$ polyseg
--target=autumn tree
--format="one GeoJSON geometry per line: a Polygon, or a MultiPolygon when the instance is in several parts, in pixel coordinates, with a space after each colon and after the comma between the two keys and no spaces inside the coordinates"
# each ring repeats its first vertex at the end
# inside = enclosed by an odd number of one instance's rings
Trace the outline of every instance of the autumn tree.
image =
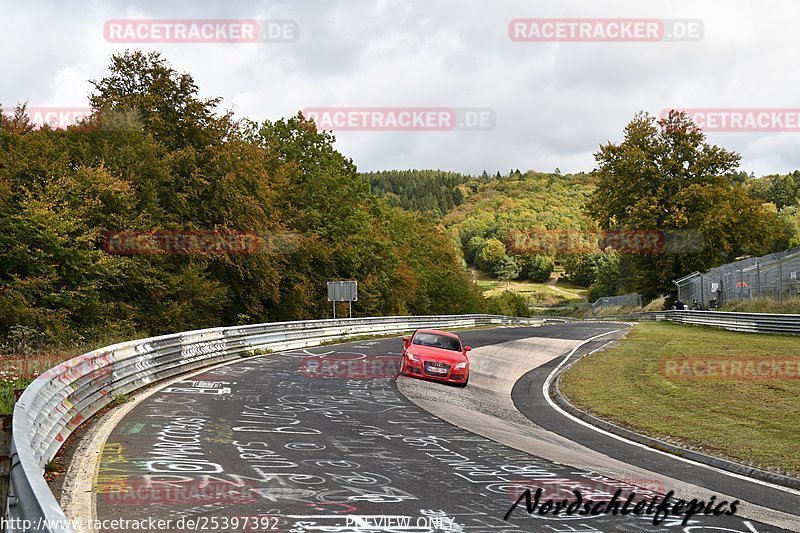
{"type": "Polygon", "coordinates": [[[742,255],[769,252],[776,239],[777,218],[750,196],[741,184],[733,183],[726,177],[737,169],[740,159],[738,154],[707,143],[705,136],[686,114],[674,111],[660,121],[645,113],[638,114],[625,128],[623,143],[603,145],[595,155],[597,166],[594,172],[598,179],[597,190],[588,204],[588,211],[601,228],[609,230],[666,230],[676,236],[671,249],[655,253],[625,253],[622,258],[622,270],[630,273],[624,284],[650,298],[674,290],[670,280],[695,270],[704,270],[742,255]],[[699,235],[703,240],[698,244],[688,242],[693,235],[699,235]],[[686,246],[681,246],[681,239],[687,240],[686,246]]]}
{"type": "Polygon", "coordinates": [[[481,312],[485,301],[463,268],[454,239],[422,217],[388,205],[386,200],[374,197],[352,160],[336,150],[334,137],[299,115],[285,119],[232,121],[230,113],[218,110],[219,98],[202,98],[192,75],[175,70],[160,54],[132,51],[113,56],[107,75],[94,82],[90,100],[95,111],[85,122],[59,130],[31,125],[22,106],[10,117],[0,113],[0,344],[11,331],[36,331],[53,343],[171,332],[245,322],[321,318],[329,311],[324,282],[333,279],[357,279],[361,285],[355,315],[440,314],[481,312]],[[247,232],[260,244],[247,253],[163,253],[120,255],[103,247],[106,232],[148,232],[161,230],[247,232]]]}

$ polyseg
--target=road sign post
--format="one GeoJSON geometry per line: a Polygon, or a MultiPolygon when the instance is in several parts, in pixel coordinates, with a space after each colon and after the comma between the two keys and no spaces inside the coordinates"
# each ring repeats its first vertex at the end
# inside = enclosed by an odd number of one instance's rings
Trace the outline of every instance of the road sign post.
{"type": "Polygon", "coordinates": [[[352,302],[357,301],[358,295],[358,285],[357,281],[327,281],[328,298],[333,304],[333,317],[336,318],[336,303],[340,301],[346,301],[349,305],[349,312],[348,316],[352,319],[352,302]]]}

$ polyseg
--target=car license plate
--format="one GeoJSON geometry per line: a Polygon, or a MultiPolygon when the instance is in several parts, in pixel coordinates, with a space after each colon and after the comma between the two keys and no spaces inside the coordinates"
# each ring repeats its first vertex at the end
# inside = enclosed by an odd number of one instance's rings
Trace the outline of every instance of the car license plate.
{"type": "Polygon", "coordinates": [[[428,366],[427,370],[432,373],[443,374],[447,374],[447,369],[445,368],[436,367],[432,366],[428,366]]]}

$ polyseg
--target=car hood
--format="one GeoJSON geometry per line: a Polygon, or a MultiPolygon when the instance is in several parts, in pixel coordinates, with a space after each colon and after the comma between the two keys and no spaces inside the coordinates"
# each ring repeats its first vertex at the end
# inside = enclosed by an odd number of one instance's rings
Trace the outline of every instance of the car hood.
{"type": "Polygon", "coordinates": [[[413,345],[407,349],[413,354],[423,359],[432,360],[453,364],[466,360],[466,357],[460,352],[427,346],[413,345]]]}

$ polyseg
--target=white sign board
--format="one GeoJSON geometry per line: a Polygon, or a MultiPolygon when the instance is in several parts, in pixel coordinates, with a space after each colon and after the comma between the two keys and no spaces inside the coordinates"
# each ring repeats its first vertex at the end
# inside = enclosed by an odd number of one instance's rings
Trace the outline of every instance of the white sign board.
{"type": "Polygon", "coordinates": [[[357,281],[333,281],[327,283],[328,295],[328,301],[334,302],[339,301],[343,301],[352,302],[357,301],[357,281]]]}

